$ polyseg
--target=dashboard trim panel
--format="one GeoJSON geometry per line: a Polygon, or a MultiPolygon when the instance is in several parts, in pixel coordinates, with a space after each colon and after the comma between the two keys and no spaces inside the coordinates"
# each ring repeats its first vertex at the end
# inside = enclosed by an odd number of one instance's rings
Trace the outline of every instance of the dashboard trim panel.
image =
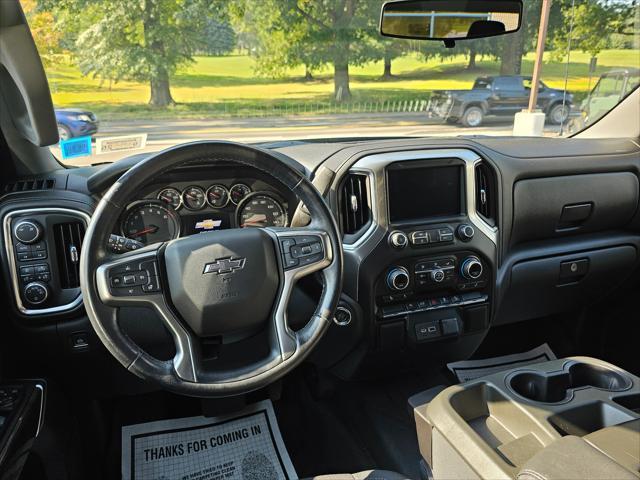
{"type": "Polygon", "coordinates": [[[14,210],[6,214],[3,219],[3,230],[6,254],[9,261],[9,267],[14,296],[18,310],[24,315],[31,316],[57,314],[72,310],[82,304],[82,294],[80,293],[72,302],[62,305],[40,309],[28,309],[23,303],[20,294],[20,288],[18,272],[16,266],[16,260],[11,229],[11,222],[14,217],[26,214],[31,214],[62,213],[79,218],[85,222],[85,229],[89,225],[91,218],[88,214],[82,211],[69,208],[49,207],[36,208],[31,208],[14,210]]]}
{"type": "Polygon", "coordinates": [[[461,160],[465,163],[465,190],[467,214],[470,222],[497,246],[498,240],[498,229],[487,224],[478,214],[476,210],[475,179],[475,167],[483,160],[480,156],[471,150],[463,149],[437,149],[433,150],[413,150],[370,155],[363,157],[348,169],[348,172],[364,174],[368,176],[371,186],[369,194],[371,203],[372,222],[364,233],[354,242],[350,244],[344,243],[343,248],[347,251],[353,251],[358,250],[371,241],[377,229],[385,231],[389,228],[387,190],[385,170],[387,166],[395,162],[429,160],[434,160],[446,158],[453,158],[461,160]]]}

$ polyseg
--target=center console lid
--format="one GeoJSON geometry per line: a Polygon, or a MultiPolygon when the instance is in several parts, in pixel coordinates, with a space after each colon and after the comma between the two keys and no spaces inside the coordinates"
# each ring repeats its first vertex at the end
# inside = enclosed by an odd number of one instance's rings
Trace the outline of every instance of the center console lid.
{"type": "MultiPolygon", "coordinates": [[[[555,472],[550,465],[538,478],[565,478],[573,460],[583,464],[605,457],[614,478],[640,478],[640,382],[639,378],[606,362],[586,357],[571,357],[513,369],[447,388],[427,404],[415,406],[414,411],[421,453],[431,468],[435,479],[455,478],[512,479],[534,471],[535,465],[548,464],[552,455],[565,455],[564,470],[555,472]],[[571,458],[576,448],[583,452],[590,452],[587,458],[571,458]],[[629,475],[620,477],[620,471],[629,475]]],[[[574,472],[581,478],[577,463],[574,472]]]]}

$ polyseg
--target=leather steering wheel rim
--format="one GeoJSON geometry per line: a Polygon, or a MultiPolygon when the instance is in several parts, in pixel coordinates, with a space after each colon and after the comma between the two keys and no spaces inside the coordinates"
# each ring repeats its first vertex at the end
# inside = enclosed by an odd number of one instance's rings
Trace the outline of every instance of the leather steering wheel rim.
{"type": "MultiPolygon", "coordinates": [[[[314,348],[329,326],[341,294],[343,265],[341,239],[333,214],[320,194],[306,177],[287,162],[287,157],[258,148],[230,142],[205,141],[185,144],[162,151],[142,161],[122,175],[103,196],[94,213],[85,235],[80,262],[80,279],[85,308],[96,333],[109,352],[128,370],[141,378],[155,382],[165,389],[181,394],[205,397],[222,397],[244,393],[261,388],[280,378],[301,363],[314,348]],[[204,371],[197,357],[198,351],[194,334],[171,306],[170,294],[166,277],[160,293],[148,296],[116,297],[110,294],[109,273],[124,262],[151,261],[163,262],[163,245],[150,246],[126,254],[114,255],[107,250],[107,241],[124,208],[139,188],[162,173],[188,164],[213,165],[222,162],[252,167],[267,173],[291,190],[306,207],[312,219],[307,228],[261,229],[273,239],[275,256],[278,260],[279,286],[272,313],[266,324],[270,340],[270,354],[264,361],[220,373],[204,371]],[[176,344],[176,355],[173,359],[164,361],[151,356],[134,343],[118,326],[118,310],[124,306],[146,306],[154,308],[165,323],[176,344]],[[293,333],[286,324],[286,310],[291,290],[299,278],[318,271],[324,286],[316,309],[306,326],[293,333]],[[308,266],[287,270],[281,260],[280,248],[284,238],[314,238],[323,246],[322,259],[308,266]]],[[[179,242],[191,237],[172,241],[179,242]]]]}

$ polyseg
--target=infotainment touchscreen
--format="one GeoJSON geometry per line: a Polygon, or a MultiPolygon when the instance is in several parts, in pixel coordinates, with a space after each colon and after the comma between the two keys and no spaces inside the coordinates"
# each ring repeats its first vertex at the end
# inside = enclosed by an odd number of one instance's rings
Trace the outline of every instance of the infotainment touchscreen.
{"type": "Polygon", "coordinates": [[[462,211],[461,189],[462,185],[462,166],[441,166],[425,167],[424,164],[413,168],[407,168],[404,164],[399,168],[390,167],[387,171],[389,211],[391,223],[437,217],[459,215],[462,211]]]}

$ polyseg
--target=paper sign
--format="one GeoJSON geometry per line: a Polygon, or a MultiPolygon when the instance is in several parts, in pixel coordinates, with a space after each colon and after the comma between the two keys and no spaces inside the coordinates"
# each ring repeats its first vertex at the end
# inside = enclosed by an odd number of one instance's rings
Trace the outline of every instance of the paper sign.
{"type": "Polygon", "coordinates": [[[271,402],[267,400],[253,405],[234,415],[222,417],[190,417],[126,426],[122,427],[122,478],[126,480],[168,479],[187,480],[292,480],[298,478],[282,439],[271,402]]]}
{"type": "Polygon", "coordinates": [[[78,137],[66,140],[60,140],[59,145],[62,157],[63,160],[68,159],[85,156],[90,156],[92,152],[91,141],[91,136],[84,136],[82,137],[78,137]]]}
{"type": "Polygon", "coordinates": [[[139,134],[113,137],[100,137],[96,139],[96,154],[105,154],[122,151],[143,149],[146,145],[147,139],[147,133],[143,134],[139,134]]]}

